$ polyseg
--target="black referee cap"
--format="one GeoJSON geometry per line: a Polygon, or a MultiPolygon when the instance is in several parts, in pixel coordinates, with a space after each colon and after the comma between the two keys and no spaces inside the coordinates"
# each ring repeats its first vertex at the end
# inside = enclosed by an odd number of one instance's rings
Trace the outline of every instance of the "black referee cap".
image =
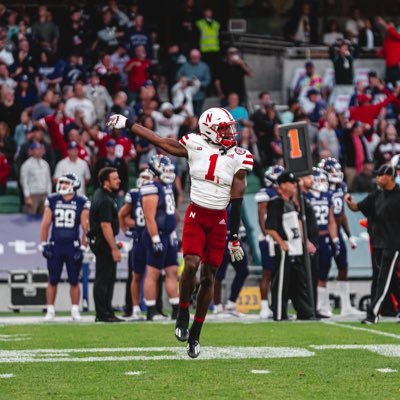
{"type": "Polygon", "coordinates": [[[389,165],[381,165],[378,169],[374,171],[374,175],[379,176],[387,175],[390,176],[395,177],[396,173],[395,172],[395,168],[389,165]]]}
{"type": "Polygon", "coordinates": [[[279,176],[277,179],[277,184],[279,185],[283,183],[289,182],[293,183],[297,183],[298,182],[298,178],[291,172],[287,171],[283,171],[279,176]]]}

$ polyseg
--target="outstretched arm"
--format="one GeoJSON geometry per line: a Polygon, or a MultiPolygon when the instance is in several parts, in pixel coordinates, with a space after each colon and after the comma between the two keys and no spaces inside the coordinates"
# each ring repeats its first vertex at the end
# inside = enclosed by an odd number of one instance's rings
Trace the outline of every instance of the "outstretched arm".
{"type": "Polygon", "coordinates": [[[168,138],[163,138],[159,136],[153,131],[138,124],[134,124],[125,117],[119,114],[114,114],[116,115],[111,116],[106,125],[112,129],[119,129],[128,128],[134,134],[146,140],[156,146],[162,149],[168,153],[175,156],[188,158],[188,154],[186,148],[180,144],[176,139],[168,138]]]}

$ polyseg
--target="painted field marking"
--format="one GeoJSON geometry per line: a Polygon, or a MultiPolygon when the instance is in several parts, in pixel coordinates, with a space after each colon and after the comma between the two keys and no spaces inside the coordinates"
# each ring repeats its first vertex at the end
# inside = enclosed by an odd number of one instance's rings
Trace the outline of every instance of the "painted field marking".
{"type": "Polygon", "coordinates": [[[310,347],[316,350],[366,350],[377,354],[382,356],[389,357],[400,357],[400,345],[386,344],[381,345],[311,345],[310,347]]]}
{"type": "Polygon", "coordinates": [[[0,335],[0,342],[16,341],[20,341],[31,340],[31,336],[28,334],[10,334],[6,335],[0,335]]]}
{"type": "Polygon", "coordinates": [[[7,379],[15,377],[15,375],[11,373],[7,374],[0,374],[0,379],[7,379]]]}
{"type": "Polygon", "coordinates": [[[387,368],[379,368],[375,370],[382,373],[394,373],[399,372],[395,369],[387,368]]]}
{"type": "MultiPolygon", "coordinates": [[[[21,350],[0,350],[0,363],[55,362],[89,362],[112,361],[140,361],[163,360],[191,360],[187,355],[185,347],[142,347],[140,348],[93,348],[71,349],[43,349],[21,350]],[[96,353],[109,353],[102,356],[95,355],[96,353]],[[125,355],[110,355],[110,353],[122,353],[125,355]]],[[[301,348],[281,347],[241,347],[237,346],[221,347],[207,347],[202,347],[201,357],[196,360],[243,359],[259,359],[282,358],[310,357],[316,354],[308,349],[301,348]]]]}
{"type": "Polygon", "coordinates": [[[400,340],[400,335],[395,334],[387,332],[370,329],[362,327],[357,327],[350,325],[345,324],[331,321],[322,321],[322,323],[339,327],[344,328],[355,330],[362,331],[378,335],[394,338],[400,340]]]}
{"type": "Polygon", "coordinates": [[[144,372],[140,371],[129,371],[124,373],[126,374],[124,375],[131,376],[137,376],[142,374],[144,372]]]}
{"type": "Polygon", "coordinates": [[[250,371],[251,373],[256,374],[268,374],[272,372],[268,370],[254,370],[254,369],[250,371]]]}

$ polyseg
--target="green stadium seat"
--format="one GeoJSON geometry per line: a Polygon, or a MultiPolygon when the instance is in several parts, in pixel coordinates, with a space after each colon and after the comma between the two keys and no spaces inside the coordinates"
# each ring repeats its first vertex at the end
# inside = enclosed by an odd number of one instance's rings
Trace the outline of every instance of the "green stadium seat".
{"type": "Polygon", "coordinates": [[[260,187],[260,182],[258,177],[256,175],[252,174],[251,174],[247,176],[247,188],[246,193],[257,193],[261,186],[260,187]]]}
{"type": "Polygon", "coordinates": [[[18,194],[9,194],[1,196],[0,197],[0,214],[4,214],[19,213],[20,211],[20,198],[18,194]]]}

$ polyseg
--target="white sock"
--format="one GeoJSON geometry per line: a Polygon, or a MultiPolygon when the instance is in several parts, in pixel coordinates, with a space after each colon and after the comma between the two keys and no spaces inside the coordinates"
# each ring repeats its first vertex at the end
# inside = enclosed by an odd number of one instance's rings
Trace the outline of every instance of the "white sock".
{"type": "Polygon", "coordinates": [[[47,305],[47,313],[55,314],[55,309],[54,305],[47,305]]]}
{"type": "Polygon", "coordinates": [[[268,300],[261,300],[261,311],[265,311],[269,310],[269,307],[268,300]]]}
{"type": "Polygon", "coordinates": [[[133,307],[133,313],[141,313],[141,309],[140,306],[136,305],[134,306],[133,307]]]}
{"type": "Polygon", "coordinates": [[[151,307],[151,306],[155,306],[156,304],[156,300],[149,300],[145,299],[145,302],[146,306],[151,307]]]}
{"type": "Polygon", "coordinates": [[[71,312],[79,312],[79,305],[73,304],[71,308],[71,312]]]}
{"type": "Polygon", "coordinates": [[[179,297],[175,297],[173,298],[169,298],[169,301],[171,305],[175,305],[179,304],[179,297]]]}

